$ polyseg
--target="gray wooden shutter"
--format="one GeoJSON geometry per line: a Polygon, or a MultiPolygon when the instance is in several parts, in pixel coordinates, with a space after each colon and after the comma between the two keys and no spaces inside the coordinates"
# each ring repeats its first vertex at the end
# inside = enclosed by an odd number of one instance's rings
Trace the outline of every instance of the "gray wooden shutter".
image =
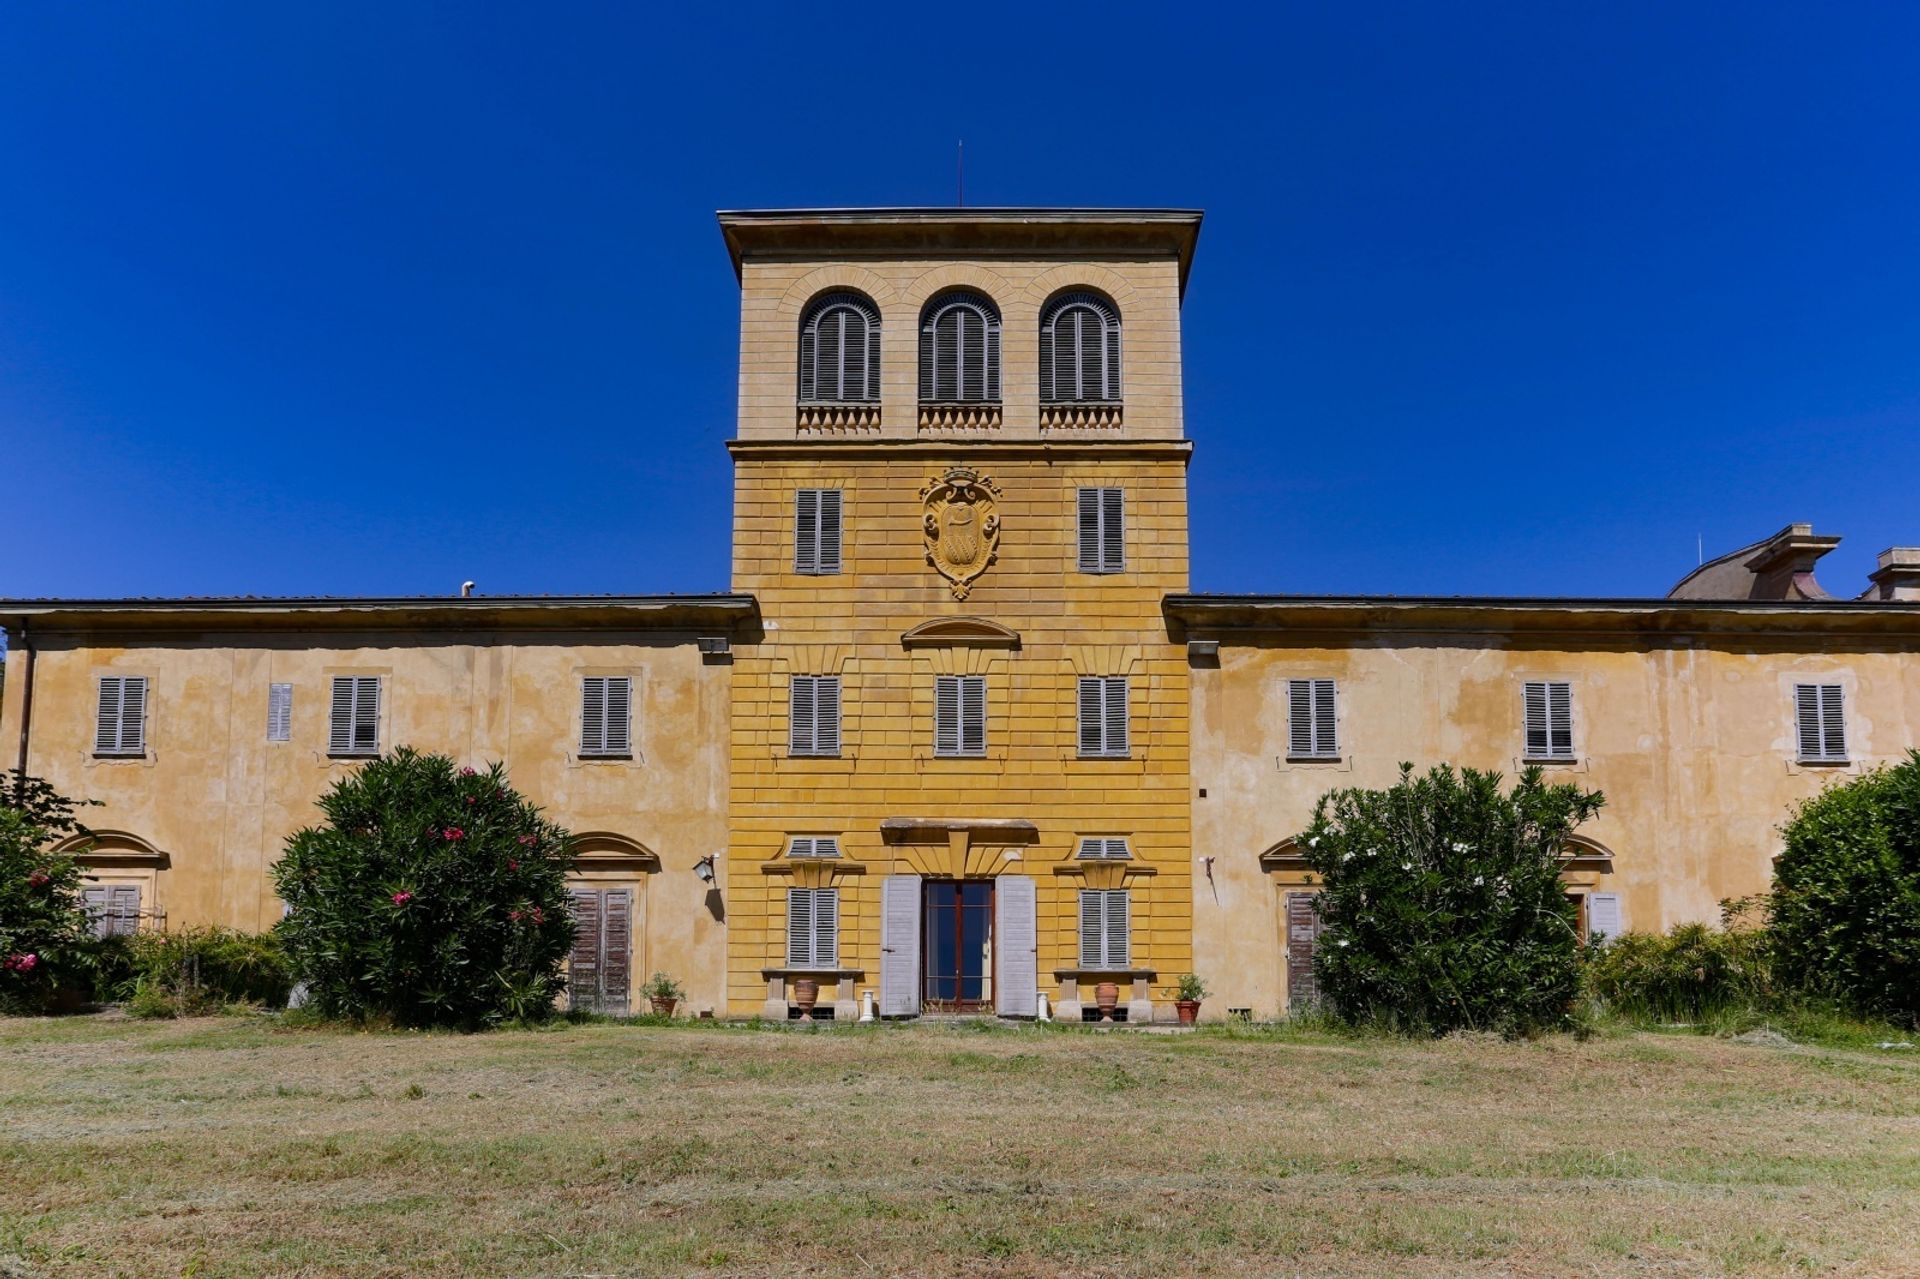
{"type": "Polygon", "coordinates": [[[1529,681],[1524,684],[1523,702],[1525,729],[1525,755],[1530,758],[1544,757],[1550,753],[1546,683],[1529,681]]]}
{"type": "Polygon", "coordinates": [[[1117,488],[1101,489],[1101,572],[1117,573],[1124,570],[1124,490],[1117,488]]]}
{"type": "Polygon", "coordinates": [[[1620,899],[1618,893],[1590,893],[1587,898],[1589,935],[1595,938],[1609,938],[1619,935],[1622,931],[1620,899]]]}
{"type": "Polygon", "coordinates": [[[267,741],[290,741],[290,731],[292,688],[291,683],[271,683],[269,689],[269,699],[267,733],[267,741]]]}
{"type": "Polygon", "coordinates": [[[597,891],[576,889],[571,892],[575,924],[575,938],[569,961],[568,990],[570,1008],[592,1011],[599,1009],[601,995],[601,897],[597,891]]]}
{"type": "Polygon", "coordinates": [[[814,965],[821,968],[833,968],[838,966],[838,888],[817,888],[812,891],[814,897],[812,922],[813,930],[812,952],[814,965]]]}
{"type": "Polygon", "coordinates": [[[630,889],[609,889],[602,893],[602,920],[600,982],[600,1011],[625,1017],[630,1011],[632,936],[632,894],[630,889]]]}
{"type": "Polygon", "coordinates": [[[104,886],[85,886],[81,894],[83,907],[95,937],[109,936],[110,924],[108,889],[104,886]]]}
{"type": "Polygon", "coordinates": [[[815,753],[823,755],[839,755],[841,747],[841,679],[836,676],[815,678],[815,753]]]}
{"type": "Polygon", "coordinates": [[[813,894],[810,888],[789,888],[787,896],[787,966],[791,968],[810,968],[814,966],[813,951],[814,926],[813,921],[813,894]]]}
{"type": "Polygon", "coordinates": [[[381,683],[380,677],[357,677],[354,697],[354,746],[356,751],[371,754],[378,754],[379,744],[378,730],[381,683]]]}
{"type": "Polygon", "coordinates": [[[959,680],[960,706],[960,754],[968,756],[984,756],[986,729],[986,682],[984,676],[961,676],[959,680]]]}
{"type": "Polygon", "coordinates": [[[603,753],[606,749],[606,727],[607,715],[606,678],[589,676],[582,679],[581,741],[580,752],[587,755],[603,753]]]}
{"type": "Polygon", "coordinates": [[[803,574],[813,574],[819,572],[819,489],[801,489],[796,492],[795,523],[795,572],[803,574]]]}
{"type": "Polygon", "coordinates": [[[141,888],[137,885],[113,885],[108,888],[108,913],[113,922],[112,935],[131,935],[138,930],[141,910],[141,888]]]}
{"type": "Polygon", "coordinates": [[[1130,892],[1124,889],[1110,889],[1105,891],[1106,962],[1110,969],[1125,969],[1130,967],[1130,892]]]}
{"type": "Polygon", "coordinates": [[[1128,889],[1081,889],[1079,893],[1079,912],[1080,965],[1083,969],[1112,971],[1129,968],[1130,903],[1128,889]]]}
{"type": "Polygon", "coordinates": [[[1098,677],[1080,677],[1078,681],[1078,725],[1079,753],[1086,756],[1103,754],[1105,744],[1104,699],[1102,680],[1098,677]]]}
{"type": "Polygon", "coordinates": [[[817,338],[818,318],[817,313],[806,317],[801,326],[799,344],[798,399],[803,403],[815,401],[820,397],[817,384],[818,350],[817,338]]]}
{"type": "Polygon", "coordinates": [[[335,755],[348,754],[352,750],[353,724],[354,681],[349,677],[334,677],[331,682],[331,696],[329,712],[329,753],[335,755]]]}
{"type": "Polygon", "coordinates": [[[1803,684],[1796,686],[1796,713],[1800,759],[1812,761],[1844,761],[1847,757],[1844,726],[1843,686],[1803,684]]]}
{"type": "Polygon", "coordinates": [[[1127,841],[1124,837],[1084,837],[1080,842],[1076,857],[1080,860],[1130,860],[1131,856],[1127,841]]]}
{"type": "Polygon", "coordinates": [[[604,750],[613,754],[628,754],[631,749],[632,682],[630,677],[608,677],[605,683],[604,750]]]}
{"type": "Polygon", "coordinates": [[[880,1000],[882,1016],[914,1016],[920,1011],[920,967],[921,877],[914,875],[887,876],[882,882],[882,907],[880,1000]]]}
{"type": "Polygon", "coordinates": [[[1037,892],[1035,880],[1030,876],[1002,875],[995,880],[995,981],[996,1011],[1003,1016],[1030,1017],[1037,1015],[1038,976],[1037,955],[1037,892]]]}
{"type": "Polygon", "coordinates": [[[1288,999],[1290,1008],[1297,1011],[1307,1008],[1318,1002],[1319,994],[1314,968],[1314,957],[1321,924],[1316,906],[1317,892],[1294,892],[1286,894],[1286,942],[1288,999]]]}
{"type": "Polygon", "coordinates": [[[838,490],[820,490],[818,496],[818,520],[816,542],[816,572],[823,574],[836,574],[841,572],[842,554],[842,493],[838,490]]]}
{"type": "Polygon", "coordinates": [[[104,676],[99,679],[94,753],[102,755],[138,755],[144,753],[144,739],[147,681],[144,676],[104,676]]]}
{"type": "Polygon", "coordinates": [[[934,731],[934,753],[938,756],[955,756],[961,754],[961,676],[940,675],[935,680],[934,731]]]}
{"type": "Polygon", "coordinates": [[[1077,491],[1078,550],[1078,568],[1080,572],[1095,573],[1100,571],[1100,524],[1099,489],[1082,488],[1077,491]]]}
{"type": "Polygon", "coordinates": [[[1288,681],[1289,758],[1334,758],[1338,757],[1336,682],[1331,679],[1296,679],[1288,681]]]}
{"type": "Polygon", "coordinates": [[[1525,736],[1524,751],[1527,758],[1564,759],[1573,756],[1571,716],[1571,683],[1564,681],[1528,681],[1524,684],[1523,701],[1525,736]]]}
{"type": "Polygon", "coordinates": [[[815,681],[811,676],[790,676],[790,755],[814,754],[815,730],[815,681]]]}
{"type": "Polygon", "coordinates": [[[1126,677],[1108,677],[1102,681],[1104,689],[1104,738],[1103,753],[1108,756],[1126,756],[1129,752],[1128,722],[1129,718],[1129,683],[1126,677]]]}

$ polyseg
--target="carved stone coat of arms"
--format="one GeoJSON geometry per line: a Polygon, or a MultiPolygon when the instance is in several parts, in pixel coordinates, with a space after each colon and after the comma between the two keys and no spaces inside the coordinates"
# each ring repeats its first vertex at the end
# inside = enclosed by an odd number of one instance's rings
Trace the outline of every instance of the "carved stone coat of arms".
{"type": "Polygon", "coordinates": [[[975,580],[996,560],[1000,526],[996,502],[1001,493],[992,480],[967,466],[949,467],[942,477],[930,481],[922,490],[927,562],[949,581],[954,599],[966,600],[975,580]]]}

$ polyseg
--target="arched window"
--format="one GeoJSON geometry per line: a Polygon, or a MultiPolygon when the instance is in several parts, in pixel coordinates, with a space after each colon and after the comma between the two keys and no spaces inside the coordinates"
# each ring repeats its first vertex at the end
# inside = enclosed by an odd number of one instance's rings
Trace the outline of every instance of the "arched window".
{"type": "Polygon", "coordinates": [[[961,292],[942,295],[929,303],[923,312],[920,336],[920,398],[923,403],[998,403],[1000,399],[1000,315],[990,300],[977,293],[961,292]]]}
{"type": "Polygon", "coordinates": [[[1039,348],[1040,398],[1045,403],[1118,402],[1121,398],[1120,359],[1120,322],[1117,310],[1103,296],[1078,290],[1055,298],[1042,313],[1039,348]]]}
{"type": "Polygon", "coordinates": [[[800,335],[798,400],[802,403],[878,402],[880,395],[880,318],[877,309],[865,296],[849,291],[835,291],[818,296],[803,315],[800,335]]]}

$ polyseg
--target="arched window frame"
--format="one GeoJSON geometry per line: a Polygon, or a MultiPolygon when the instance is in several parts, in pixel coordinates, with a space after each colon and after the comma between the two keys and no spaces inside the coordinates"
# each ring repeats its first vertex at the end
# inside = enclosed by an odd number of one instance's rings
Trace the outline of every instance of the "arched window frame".
{"type": "Polygon", "coordinates": [[[970,290],[943,294],[930,301],[922,312],[919,343],[920,400],[924,404],[976,403],[997,404],[1001,401],[1001,317],[998,309],[987,296],[970,290]]]}
{"type": "Polygon", "coordinates": [[[836,290],[816,297],[803,313],[799,342],[798,401],[803,404],[872,403],[880,401],[881,318],[877,307],[862,294],[848,290],[836,290]],[[857,319],[863,327],[862,334],[850,343],[846,337],[850,319],[857,319]]]}
{"type": "Polygon", "coordinates": [[[1040,399],[1044,403],[1118,403],[1122,397],[1121,370],[1121,322],[1118,310],[1110,300],[1090,290],[1076,289],[1053,298],[1042,311],[1039,340],[1040,399]]]}

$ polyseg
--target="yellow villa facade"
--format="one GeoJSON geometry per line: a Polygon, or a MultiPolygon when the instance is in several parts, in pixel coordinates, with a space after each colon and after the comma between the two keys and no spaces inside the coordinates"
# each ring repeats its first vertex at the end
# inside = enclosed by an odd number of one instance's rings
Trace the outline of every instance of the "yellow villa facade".
{"type": "Polygon", "coordinates": [[[966,1014],[1169,1021],[1178,977],[1197,971],[1215,991],[1204,1015],[1274,1017],[1311,994],[1312,886],[1291,839],[1327,788],[1388,783],[1401,760],[1515,770],[1532,762],[1607,793],[1604,814],[1569,852],[1565,880],[1593,931],[1667,927],[1767,887],[1779,824],[1799,798],[1920,744],[1920,552],[1893,548],[1858,598],[1833,598],[1813,574],[1834,541],[1798,524],[1703,566],[1662,597],[1496,600],[1190,594],[1180,310],[1201,216],[1178,210],[880,210],[726,212],[719,223],[742,291],[730,591],[706,596],[0,601],[10,643],[0,734],[17,765],[89,800],[95,840],[81,851],[102,927],[268,926],[280,915],[267,870],[328,785],[367,757],[401,744],[507,766],[514,784],[580,838],[573,880],[582,925],[570,972],[576,1003],[635,1012],[646,975],[663,970],[686,984],[689,1015],[846,1018],[966,1014]]]}

